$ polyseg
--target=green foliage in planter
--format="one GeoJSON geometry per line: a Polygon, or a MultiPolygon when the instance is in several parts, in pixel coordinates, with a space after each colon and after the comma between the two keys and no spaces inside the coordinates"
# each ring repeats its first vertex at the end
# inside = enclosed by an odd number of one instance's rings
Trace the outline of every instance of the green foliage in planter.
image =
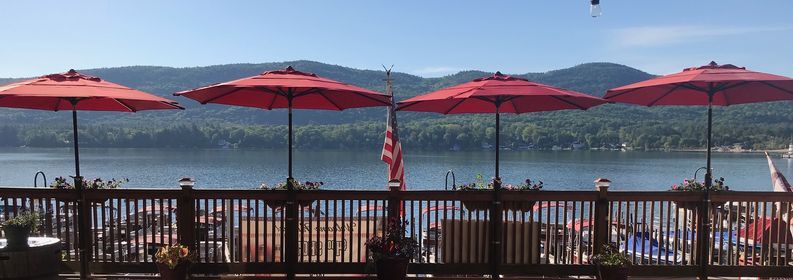
{"type": "MultiPolygon", "coordinates": [[[[291,182],[295,190],[317,190],[321,188],[325,183],[320,181],[313,182],[315,181],[309,181],[301,182],[294,179],[288,179],[292,181],[291,182]]],[[[281,182],[276,185],[272,187],[268,186],[266,183],[262,183],[259,188],[263,190],[288,190],[289,181],[284,181],[286,182],[281,182]]]]}
{"type": "MultiPolygon", "coordinates": [[[[86,179],[82,181],[83,183],[84,189],[116,189],[122,187],[123,184],[129,182],[129,179],[125,178],[119,179],[114,178],[107,181],[105,181],[100,178],[93,179],[86,179]]],[[[50,186],[51,188],[60,189],[73,189],[75,188],[66,178],[62,177],[57,177],[50,186]]]]}
{"type": "Polygon", "coordinates": [[[695,192],[699,192],[707,190],[714,192],[721,191],[730,191],[729,187],[725,183],[725,178],[721,177],[715,180],[709,188],[705,186],[704,182],[697,182],[699,181],[685,179],[682,184],[675,184],[669,189],[672,191],[695,192]]]}
{"type": "Polygon", "coordinates": [[[27,228],[31,231],[35,231],[37,227],[39,219],[39,215],[34,212],[23,212],[18,215],[12,218],[7,220],[2,224],[4,229],[7,228],[16,228],[20,229],[27,228]]]}
{"type": "Polygon", "coordinates": [[[501,185],[503,190],[512,191],[519,191],[528,190],[537,191],[542,190],[544,183],[541,181],[534,181],[529,178],[525,179],[522,183],[516,185],[510,184],[502,184],[502,181],[498,178],[493,177],[490,182],[486,183],[482,174],[477,174],[474,181],[470,183],[460,185],[458,189],[462,191],[479,190],[493,190],[495,185],[497,184],[501,185]]]}
{"type": "Polygon", "coordinates": [[[603,246],[599,254],[596,255],[591,259],[592,263],[603,266],[624,267],[631,265],[631,261],[627,254],[619,252],[619,250],[614,244],[608,244],[603,246]]]}

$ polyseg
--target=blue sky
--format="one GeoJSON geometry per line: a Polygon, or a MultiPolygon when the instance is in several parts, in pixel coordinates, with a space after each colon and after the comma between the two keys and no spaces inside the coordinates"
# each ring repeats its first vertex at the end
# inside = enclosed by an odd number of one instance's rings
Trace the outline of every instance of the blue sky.
{"type": "Polygon", "coordinates": [[[183,67],[233,63],[268,62],[306,59],[364,69],[380,69],[380,64],[395,64],[395,70],[423,76],[439,76],[470,69],[519,73],[554,70],[582,63],[603,61],[621,63],[655,74],[664,74],[712,61],[741,65],[755,70],[793,76],[793,0],[746,1],[718,0],[671,1],[602,0],[604,16],[594,19],[589,16],[588,0],[500,1],[375,1],[300,1],[6,1],[1,4],[3,12],[0,22],[0,77],[25,77],[75,69],[137,65],[151,65],[183,67]]]}

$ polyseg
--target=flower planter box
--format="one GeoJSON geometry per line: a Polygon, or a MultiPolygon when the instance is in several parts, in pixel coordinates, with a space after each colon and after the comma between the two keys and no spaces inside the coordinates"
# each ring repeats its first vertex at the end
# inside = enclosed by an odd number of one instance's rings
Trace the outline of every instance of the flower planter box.
{"type": "Polygon", "coordinates": [[[160,273],[160,278],[168,280],[182,280],[187,279],[189,263],[182,263],[178,265],[173,269],[171,269],[165,264],[161,263],[157,263],[157,267],[160,273]]]}
{"type": "MultiPolygon", "coordinates": [[[[510,211],[516,211],[527,212],[531,210],[536,202],[537,201],[502,201],[503,209],[510,211]]],[[[492,205],[492,201],[463,201],[462,203],[465,208],[469,211],[488,211],[492,205]]]]}
{"type": "Polygon", "coordinates": [[[503,209],[506,210],[514,211],[529,212],[533,207],[536,201],[502,201],[503,209]]]}
{"type": "MultiPolygon", "coordinates": [[[[676,205],[678,209],[682,209],[694,211],[701,205],[701,202],[697,201],[684,201],[686,202],[679,201],[675,201],[674,204],[676,205]]],[[[710,204],[711,209],[716,209],[716,208],[724,205],[726,203],[722,202],[711,202],[711,206],[710,204]]]]}
{"type": "Polygon", "coordinates": [[[30,235],[31,227],[15,227],[7,226],[3,228],[5,236],[7,240],[6,248],[15,250],[28,248],[28,239],[30,235]]]}
{"type": "Polygon", "coordinates": [[[597,273],[596,278],[600,280],[627,280],[629,272],[629,267],[623,266],[605,266],[597,265],[597,273]]]}
{"type": "Polygon", "coordinates": [[[408,259],[396,258],[389,258],[387,259],[381,259],[376,261],[377,277],[380,280],[402,280],[406,279],[407,269],[409,261],[408,259]]]}

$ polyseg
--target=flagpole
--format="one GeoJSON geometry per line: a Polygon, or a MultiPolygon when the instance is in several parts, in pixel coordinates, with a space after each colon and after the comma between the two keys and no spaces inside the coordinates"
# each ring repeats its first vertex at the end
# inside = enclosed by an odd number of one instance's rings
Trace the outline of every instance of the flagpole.
{"type": "Polygon", "coordinates": [[[391,71],[394,66],[388,67],[382,66],[385,71],[386,77],[384,80],[386,82],[385,93],[391,100],[391,104],[387,108],[387,112],[386,138],[384,146],[383,154],[381,157],[382,160],[389,164],[388,174],[387,178],[391,181],[398,180],[400,183],[400,189],[405,189],[404,174],[404,170],[401,147],[399,140],[399,136],[396,113],[397,104],[394,97],[393,86],[393,80],[391,77],[391,71]]]}
{"type": "MultiPolygon", "coordinates": [[[[396,104],[393,91],[393,85],[391,77],[391,72],[393,65],[387,68],[383,65],[386,75],[386,95],[390,96],[391,104],[387,111],[387,132],[389,127],[391,131],[391,161],[389,165],[387,178],[389,178],[388,188],[390,192],[404,190],[405,186],[404,177],[404,168],[401,155],[401,144],[399,141],[397,121],[395,110],[396,110],[396,104]],[[397,168],[397,174],[393,173],[395,165],[397,168]]],[[[396,218],[403,219],[404,215],[404,206],[402,201],[397,197],[393,197],[389,199],[389,220],[396,218]]]]}
{"type": "MultiPolygon", "coordinates": [[[[390,111],[392,107],[394,111],[395,109],[396,111],[396,104],[395,99],[393,94],[392,83],[393,80],[390,75],[391,75],[391,71],[393,67],[393,64],[391,67],[387,68],[383,66],[385,70],[386,74],[386,95],[390,96],[391,98],[391,108],[388,108],[387,112],[387,116],[390,116],[390,111]]],[[[392,128],[392,133],[394,139],[398,139],[398,128],[395,124],[392,128]]],[[[396,119],[393,120],[393,122],[396,123],[396,119]]]]}

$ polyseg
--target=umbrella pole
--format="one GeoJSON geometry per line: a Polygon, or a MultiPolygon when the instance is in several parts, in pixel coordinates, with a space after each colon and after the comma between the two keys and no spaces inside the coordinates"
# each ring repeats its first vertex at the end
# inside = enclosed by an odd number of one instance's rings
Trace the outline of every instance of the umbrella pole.
{"type": "Polygon", "coordinates": [[[707,138],[706,165],[705,186],[709,188],[712,184],[711,154],[712,144],[712,106],[713,94],[709,92],[708,97],[708,117],[707,138]]]}
{"type": "Polygon", "coordinates": [[[74,103],[73,106],[72,116],[73,128],[73,144],[74,148],[75,170],[75,175],[76,177],[80,177],[79,150],[78,132],[77,123],[77,118],[76,103],[74,103]]]}
{"type": "Polygon", "coordinates": [[[293,145],[293,121],[292,94],[291,90],[287,96],[288,104],[288,132],[289,136],[288,143],[289,148],[288,155],[288,169],[287,190],[288,197],[287,204],[285,211],[286,215],[286,232],[285,241],[288,247],[285,255],[286,265],[286,278],[290,280],[295,279],[295,272],[297,260],[297,248],[290,248],[298,244],[297,220],[298,210],[298,206],[295,202],[296,193],[292,171],[293,155],[292,149],[293,145]]]}
{"type": "Polygon", "coordinates": [[[492,223],[491,229],[493,238],[490,258],[492,262],[491,265],[491,276],[495,279],[500,279],[500,272],[499,265],[501,262],[502,247],[501,240],[503,229],[502,217],[503,209],[500,202],[501,182],[499,170],[500,144],[500,116],[499,112],[500,102],[496,102],[496,154],[495,179],[493,182],[493,205],[491,209],[492,216],[490,221],[497,221],[492,223]]]}
{"type": "Polygon", "coordinates": [[[293,146],[293,120],[292,103],[292,99],[290,96],[288,99],[288,132],[289,136],[288,141],[288,179],[293,179],[292,174],[293,154],[292,150],[293,146]]]}
{"type": "Polygon", "coordinates": [[[79,146],[77,120],[77,100],[71,100],[72,106],[73,139],[75,162],[75,172],[74,183],[79,196],[77,213],[79,234],[80,271],[80,279],[87,279],[89,273],[88,262],[89,264],[88,251],[88,234],[89,228],[85,226],[86,222],[87,205],[83,195],[83,187],[82,178],[80,174],[79,159],[79,146]]]}
{"type": "MultiPolygon", "coordinates": [[[[710,234],[712,226],[710,219],[707,218],[710,213],[710,188],[712,184],[711,161],[712,135],[712,104],[714,92],[708,92],[708,112],[707,145],[706,157],[707,163],[706,168],[704,198],[704,202],[700,209],[697,217],[698,223],[702,227],[702,231],[698,231],[698,240],[707,240],[710,234]]],[[[701,242],[699,245],[699,250],[697,253],[701,268],[699,275],[699,279],[708,279],[707,268],[710,260],[709,253],[709,242],[701,242]]]]}
{"type": "Polygon", "coordinates": [[[500,179],[499,165],[500,155],[500,151],[499,153],[500,147],[500,117],[498,105],[497,104],[496,113],[496,138],[495,142],[496,144],[495,150],[496,148],[495,167],[495,178],[500,179]]]}

